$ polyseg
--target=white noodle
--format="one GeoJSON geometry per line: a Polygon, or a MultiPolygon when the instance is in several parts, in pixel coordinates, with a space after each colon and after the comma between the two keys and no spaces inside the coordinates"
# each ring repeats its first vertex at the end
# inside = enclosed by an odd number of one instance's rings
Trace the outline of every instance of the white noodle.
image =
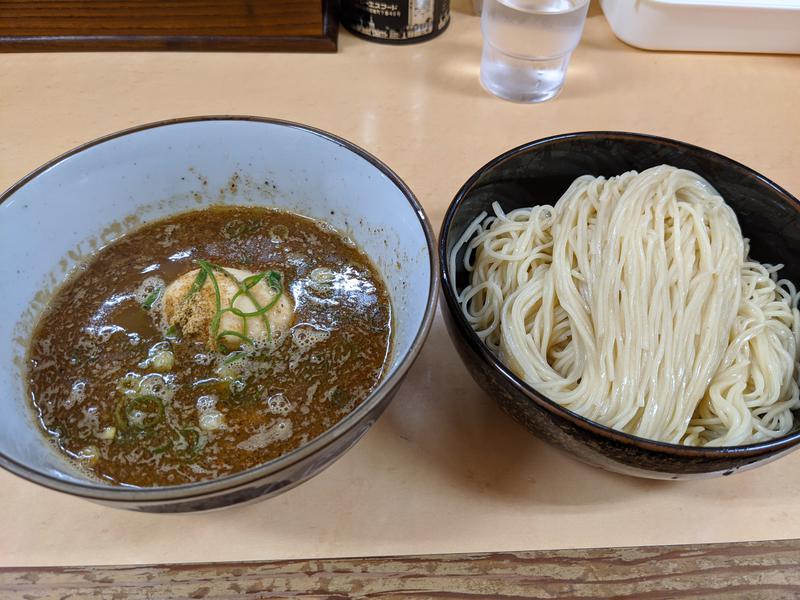
{"type": "Polygon", "coordinates": [[[520,377],[557,403],[599,423],[649,439],[692,445],[726,446],[750,443],[783,435],[793,427],[792,410],[800,407],[797,356],[800,339],[799,294],[792,283],[777,278],[778,266],[763,265],[750,259],[736,216],[715,190],[697,174],[664,165],[640,173],[632,172],[608,179],[585,176],[577,178],[555,205],[520,208],[505,214],[496,202],[493,216],[480,215],[457,243],[450,262],[451,276],[455,275],[456,255],[462,246],[470,283],[458,296],[465,316],[482,340],[520,377]]]}

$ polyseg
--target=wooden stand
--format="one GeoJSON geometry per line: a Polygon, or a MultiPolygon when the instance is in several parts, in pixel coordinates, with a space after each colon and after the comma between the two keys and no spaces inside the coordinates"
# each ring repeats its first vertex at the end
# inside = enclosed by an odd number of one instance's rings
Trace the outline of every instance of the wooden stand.
{"type": "Polygon", "coordinates": [[[177,50],[186,51],[269,51],[336,52],[338,23],[334,7],[335,0],[6,0],[0,0],[0,52],[49,51],[177,50]]]}

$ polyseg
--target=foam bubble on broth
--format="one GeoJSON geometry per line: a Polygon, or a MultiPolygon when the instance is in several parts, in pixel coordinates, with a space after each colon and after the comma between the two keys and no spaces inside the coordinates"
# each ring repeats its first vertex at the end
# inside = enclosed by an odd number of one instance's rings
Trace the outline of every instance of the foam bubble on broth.
{"type": "Polygon", "coordinates": [[[254,451],[262,449],[274,443],[287,440],[292,436],[293,430],[293,424],[291,420],[287,418],[278,419],[269,426],[261,426],[257,432],[237,445],[237,448],[247,451],[254,451]]]}
{"type": "Polygon", "coordinates": [[[278,393],[271,396],[267,399],[267,405],[270,413],[282,416],[286,416],[293,410],[293,406],[283,393],[278,393]]]}
{"type": "Polygon", "coordinates": [[[65,399],[64,404],[66,408],[70,408],[76,404],[80,403],[86,398],[86,382],[82,380],[78,380],[72,385],[69,396],[65,399]]]}

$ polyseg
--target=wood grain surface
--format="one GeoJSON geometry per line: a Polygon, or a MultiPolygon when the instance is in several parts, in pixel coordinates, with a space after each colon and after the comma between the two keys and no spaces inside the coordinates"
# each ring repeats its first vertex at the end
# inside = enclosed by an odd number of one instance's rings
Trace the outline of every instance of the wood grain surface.
{"type": "Polygon", "coordinates": [[[743,543],[577,550],[415,556],[347,559],[295,560],[268,562],[183,564],[140,566],[17,568],[0,569],[0,598],[7,600],[36,600],[54,598],[109,598],[131,600],[162,598],[202,598],[213,600],[249,597],[396,599],[401,598],[574,598],[683,598],[702,599],[743,598],[800,598],[800,540],[743,543]]]}
{"type": "Polygon", "coordinates": [[[0,0],[0,51],[101,50],[157,50],[336,51],[337,27],[333,0],[4,0],[0,0]]]}

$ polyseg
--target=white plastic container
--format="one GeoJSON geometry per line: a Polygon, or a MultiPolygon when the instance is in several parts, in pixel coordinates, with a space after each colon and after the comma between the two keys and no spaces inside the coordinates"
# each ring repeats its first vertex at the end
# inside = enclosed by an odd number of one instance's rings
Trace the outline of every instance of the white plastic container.
{"type": "Polygon", "coordinates": [[[800,0],[600,0],[605,15],[616,36],[628,44],[646,49],[667,50],[776,53],[800,53],[800,0]]]}

